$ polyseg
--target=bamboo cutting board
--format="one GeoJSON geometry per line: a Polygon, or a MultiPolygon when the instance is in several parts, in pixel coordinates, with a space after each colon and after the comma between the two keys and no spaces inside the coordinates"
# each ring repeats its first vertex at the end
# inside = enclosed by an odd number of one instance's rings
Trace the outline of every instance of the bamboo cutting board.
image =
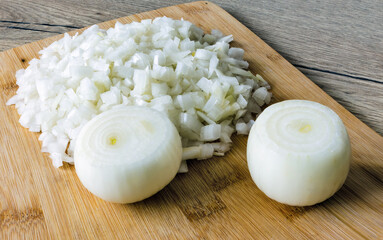
{"type": "MultiPolygon", "coordinates": [[[[383,138],[342,107],[254,34],[221,8],[209,2],[194,2],[117,19],[123,23],[161,16],[188,20],[208,31],[218,29],[227,34],[233,34],[235,41],[233,45],[245,49],[245,58],[250,64],[250,70],[263,76],[271,85],[276,101],[287,99],[308,99],[327,105],[338,113],[348,129],[353,149],[353,160],[349,176],[345,184],[335,196],[323,203],[310,207],[291,207],[280,204],[266,197],[252,181],[246,165],[246,136],[234,137],[234,146],[226,156],[204,161],[190,161],[188,174],[180,174],[166,187],[153,197],[138,203],[128,205],[112,204],[95,197],[83,187],[77,177],[73,166],[66,165],[58,170],[53,167],[47,155],[41,153],[37,134],[29,132],[18,124],[19,117],[14,107],[6,107],[5,102],[16,92],[15,71],[27,67],[30,60],[38,55],[38,51],[63,35],[42,40],[0,53],[0,238],[56,239],[60,238],[85,239],[241,239],[283,238],[298,239],[316,238],[321,239],[383,239],[383,151],[379,149],[383,146],[383,138]]],[[[103,28],[113,27],[116,20],[98,24],[103,28]]]]}

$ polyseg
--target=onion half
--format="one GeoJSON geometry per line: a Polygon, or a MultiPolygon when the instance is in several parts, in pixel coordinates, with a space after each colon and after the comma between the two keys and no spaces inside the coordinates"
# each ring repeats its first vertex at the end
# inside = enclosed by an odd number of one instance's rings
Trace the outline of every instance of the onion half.
{"type": "Polygon", "coordinates": [[[289,205],[300,206],[314,205],[325,200],[333,195],[344,183],[348,173],[351,159],[351,148],[349,138],[345,127],[336,113],[327,107],[315,102],[300,100],[289,100],[272,105],[264,110],[257,119],[250,132],[247,147],[247,159],[250,172],[255,183],[266,195],[275,200],[289,205]]]}
{"type": "Polygon", "coordinates": [[[123,107],[107,111],[95,117],[85,125],[78,136],[74,156],[74,161],[77,175],[85,187],[95,195],[105,200],[118,203],[130,203],[142,200],[156,193],[169,183],[175,176],[181,164],[182,150],[180,137],[175,127],[165,114],[149,108],[148,107],[123,107]]]}

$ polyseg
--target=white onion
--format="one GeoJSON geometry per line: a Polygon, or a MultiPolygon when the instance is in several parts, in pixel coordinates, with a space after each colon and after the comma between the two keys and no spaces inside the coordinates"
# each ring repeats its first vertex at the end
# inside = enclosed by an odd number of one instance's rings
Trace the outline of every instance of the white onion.
{"type": "Polygon", "coordinates": [[[325,200],[333,195],[343,184],[348,174],[351,156],[351,149],[348,135],[345,127],[337,114],[327,107],[315,102],[300,100],[289,100],[272,105],[264,110],[257,119],[250,132],[247,147],[247,159],[250,172],[255,183],[266,195],[275,200],[289,205],[300,206],[314,205],[325,200]]]}
{"type": "Polygon", "coordinates": [[[74,161],[77,175],[85,187],[95,195],[105,200],[118,203],[130,203],[142,200],[158,192],[172,180],[180,167],[182,150],[180,137],[172,122],[164,114],[149,108],[144,107],[130,106],[107,111],[95,117],[83,127],[77,139],[74,161]]]}
{"type": "MultiPolygon", "coordinates": [[[[28,67],[17,72],[16,77],[19,88],[16,95],[7,102],[15,105],[20,115],[20,124],[32,131],[47,133],[41,137],[41,142],[62,146],[61,139],[68,139],[69,148],[55,147],[44,148],[50,155],[56,167],[62,166],[62,161],[73,163],[74,144],[81,129],[87,122],[97,115],[114,108],[128,105],[145,106],[164,112],[175,125],[181,135],[184,149],[190,147],[196,142],[200,145],[212,142],[229,143],[237,121],[244,120],[248,129],[241,128],[241,133],[248,131],[252,113],[260,113],[260,105],[270,102],[269,86],[259,75],[255,76],[245,69],[249,64],[243,60],[244,50],[237,48],[230,48],[229,42],[233,40],[232,36],[224,36],[219,30],[214,30],[209,34],[204,34],[202,30],[188,21],[172,19],[165,17],[126,24],[116,23],[115,27],[104,30],[95,25],[72,37],[67,34],[61,39],[40,51],[40,59],[31,60],[28,67]],[[219,131],[218,127],[201,134],[201,129],[207,125],[221,126],[219,131]]],[[[209,150],[192,156],[199,159],[211,157],[210,148],[205,148],[209,150]]],[[[229,148],[224,151],[213,150],[215,155],[223,155],[229,148]]]]}

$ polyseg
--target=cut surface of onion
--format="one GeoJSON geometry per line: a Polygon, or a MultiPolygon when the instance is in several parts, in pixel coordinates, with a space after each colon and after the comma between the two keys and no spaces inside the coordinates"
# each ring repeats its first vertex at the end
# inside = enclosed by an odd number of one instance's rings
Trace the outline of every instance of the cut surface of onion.
{"type": "Polygon", "coordinates": [[[105,200],[118,203],[130,203],[142,200],[153,195],[167,185],[175,176],[181,164],[182,152],[181,139],[175,127],[166,115],[150,108],[144,107],[130,106],[109,110],[95,117],[82,128],[77,140],[74,155],[74,161],[77,175],[85,187],[95,195],[105,200]]]}
{"type": "Polygon", "coordinates": [[[269,197],[282,203],[297,206],[304,206],[313,205],[329,198],[343,185],[348,174],[351,157],[351,148],[349,139],[346,129],[338,115],[328,107],[315,102],[300,100],[287,100],[270,106],[263,111],[254,123],[249,135],[247,147],[247,156],[248,166],[252,177],[257,186],[269,197]]]}

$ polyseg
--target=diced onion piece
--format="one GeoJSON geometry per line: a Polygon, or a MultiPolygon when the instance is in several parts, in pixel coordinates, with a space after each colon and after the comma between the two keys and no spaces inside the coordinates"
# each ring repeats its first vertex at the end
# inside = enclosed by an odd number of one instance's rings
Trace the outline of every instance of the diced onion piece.
{"type": "Polygon", "coordinates": [[[261,87],[256,90],[255,91],[253,95],[253,97],[258,105],[261,106],[264,104],[266,99],[268,95],[268,92],[266,88],[265,87],[261,87]]]}
{"type": "Polygon", "coordinates": [[[211,143],[212,147],[213,146],[215,154],[216,153],[221,153],[223,154],[230,150],[231,145],[232,144],[228,143],[214,142],[216,143],[211,143]]]}
{"type": "Polygon", "coordinates": [[[180,116],[180,122],[181,128],[187,128],[191,130],[196,133],[200,133],[201,129],[203,126],[203,124],[199,121],[198,117],[194,114],[186,113],[181,113],[180,116]]]}
{"type": "Polygon", "coordinates": [[[199,158],[201,155],[201,147],[199,146],[191,146],[193,147],[189,147],[183,148],[182,153],[182,160],[186,160],[199,158]]]}
{"type": "Polygon", "coordinates": [[[243,59],[244,51],[243,49],[239,48],[238,48],[233,47],[229,49],[228,53],[229,57],[235,58],[236,59],[241,60],[243,59]]]}
{"type": "Polygon", "coordinates": [[[197,50],[194,57],[198,59],[205,60],[210,60],[214,54],[212,51],[210,51],[202,49],[197,49],[197,50]]]}
{"type": "Polygon", "coordinates": [[[202,78],[197,82],[197,86],[207,94],[209,94],[211,90],[213,83],[212,81],[204,77],[202,78]]]}
{"type": "Polygon", "coordinates": [[[204,141],[213,141],[219,139],[221,132],[221,125],[217,124],[212,124],[204,126],[201,129],[201,134],[200,132],[201,140],[204,141]]]}
{"type": "Polygon", "coordinates": [[[249,133],[249,129],[246,123],[242,122],[237,122],[235,126],[236,130],[238,134],[247,135],[249,133]]]}
{"type": "Polygon", "coordinates": [[[184,173],[188,172],[188,167],[186,161],[185,160],[181,162],[180,169],[179,167],[178,173],[184,173]]]}
{"type": "Polygon", "coordinates": [[[208,159],[212,157],[214,153],[214,147],[210,144],[202,144],[201,146],[200,144],[201,150],[201,154],[199,158],[197,159],[199,160],[208,159]]]}
{"type": "Polygon", "coordinates": [[[211,158],[214,154],[214,146],[211,144],[199,144],[201,145],[183,148],[182,159],[183,160],[196,159],[201,160],[211,158]]]}

